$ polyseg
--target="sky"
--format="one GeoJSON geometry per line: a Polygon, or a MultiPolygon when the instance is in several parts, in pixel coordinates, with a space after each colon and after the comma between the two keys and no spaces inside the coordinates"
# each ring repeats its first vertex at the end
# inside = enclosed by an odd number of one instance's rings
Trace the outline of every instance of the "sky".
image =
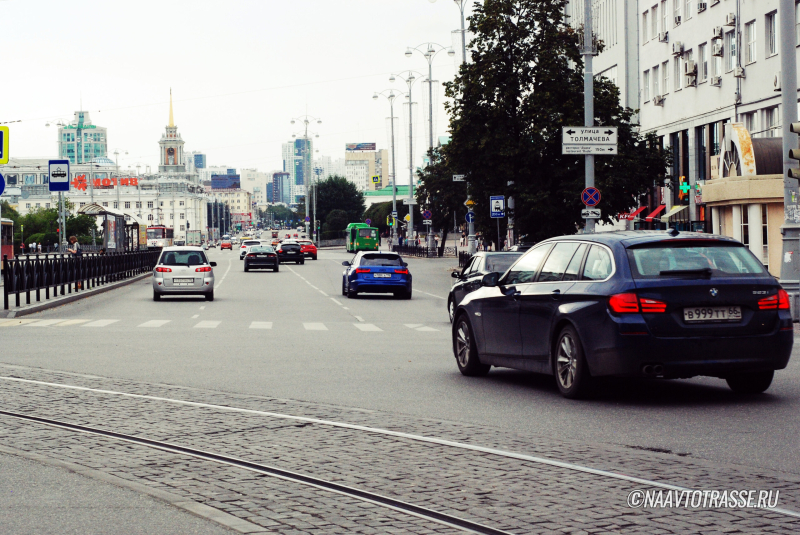
{"type": "MultiPolygon", "coordinates": [[[[301,123],[289,124],[292,119],[307,114],[323,121],[311,127],[318,154],[343,159],[345,143],[376,142],[379,148],[390,148],[386,119],[390,114],[387,100],[373,100],[372,93],[386,89],[406,91],[405,83],[388,81],[391,74],[416,70],[427,76],[428,63],[421,53],[407,59],[405,49],[433,42],[448,48],[453,45],[452,31],[460,27],[460,11],[452,0],[113,0],[0,0],[0,40],[5,77],[0,89],[0,123],[10,123],[11,158],[57,158],[57,120],[70,121],[79,107],[90,112],[92,123],[108,128],[109,157],[118,150],[120,167],[158,166],[158,142],[168,122],[170,88],[173,94],[175,122],[185,143],[184,151],[202,151],[208,155],[208,164],[266,171],[282,169],[281,144],[291,140],[293,133],[301,133],[301,123]]],[[[399,98],[395,105],[398,184],[407,171],[407,122],[399,98]]],[[[455,76],[455,59],[442,52],[433,59],[433,78],[441,83],[455,76]]],[[[415,115],[415,165],[419,165],[429,137],[421,119],[428,115],[426,102],[424,113],[415,115]]],[[[438,87],[435,136],[447,134],[443,87],[438,87]]],[[[418,75],[411,94],[422,108],[422,76],[418,75]]]]}

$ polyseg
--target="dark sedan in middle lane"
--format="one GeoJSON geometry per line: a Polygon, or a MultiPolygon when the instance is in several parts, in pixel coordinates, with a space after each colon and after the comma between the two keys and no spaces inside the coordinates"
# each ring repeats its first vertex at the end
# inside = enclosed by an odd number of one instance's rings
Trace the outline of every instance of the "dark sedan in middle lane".
{"type": "Polygon", "coordinates": [[[256,269],[269,268],[276,272],[279,272],[279,261],[277,253],[271,246],[264,245],[250,246],[244,259],[244,271],[247,272],[252,269],[256,269]]]}

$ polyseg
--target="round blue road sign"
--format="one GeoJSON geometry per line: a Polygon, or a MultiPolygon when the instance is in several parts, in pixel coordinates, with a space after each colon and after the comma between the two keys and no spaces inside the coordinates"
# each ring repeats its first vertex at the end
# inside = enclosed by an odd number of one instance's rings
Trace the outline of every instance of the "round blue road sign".
{"type": "Polygon", "coordinates": [[[475,213],[473,212],[467,212],[465,216],[466,222],[471,223],[474,221],[475,217],[475,213]]]}
{"type": "Polygon", "coordinates": [[[310,222],[310,217],[308,216],[305,217],[305,222],[310,222]]]}
{"type": "Polygon", "coordinates": [[[2,174],[0,174],[0,194],[1,196],[4,191],[5,187],[5,182],[4,178],[2,174]]]}
{"type": "Polygon", "coordinates": [[[432,213],[430,210],[426,210],[422,212],[422,215],[423,219],[431,219],[432,217],[432,213]]]}
{"type": "Polygon", "coordinates": [[[371,225],[372,222],[371,219],[367,218],[365,221],[365,222],[367,225],[371,225]]]}
{"type": "Polygon", "coordinates": [[[583,190],[581,197],[582,202],[588,207],[593,207],[600,203],[601,197],[600,191],[594,187],[588,187],[583,190]]]}

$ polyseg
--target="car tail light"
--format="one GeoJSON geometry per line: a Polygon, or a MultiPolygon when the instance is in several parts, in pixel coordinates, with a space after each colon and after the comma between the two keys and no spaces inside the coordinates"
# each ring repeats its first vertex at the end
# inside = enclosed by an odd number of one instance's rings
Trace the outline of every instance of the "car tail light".
{"type": "Polygon", "coordinates": [[[276,255],[272,253],[269,253],[267,256],[272,258],[273,257],[277,256],[276,255]]]}
{"type": "Polygon", "coordinates": [[[758,300],[758,306],[760,310],[772,310],[777,309],[786,310],[790,310],[790,305],[788,293],[781,288],[776,295],[771,296],[758,300]]]}
{"type": "Polygon", "coordinates": [[[368,268],[357,268],[356,271],[356,273],[369,273],[372,271],[368,268]]]}
{"type": "Polygon", "coordinates": [[[394,273],[399,274],[407,274],[409,273],[408,269],[404,268],[399,268],[401,269],[396,269],[395,268],[394,273]]]}
{"type": "Polygon", "coordinates": [[[171,268],[159,267],[157,267],[155,271],[158,272],[172,272],[171,268]]]}
{"type": "Polygon", "coordinates": [[[640,298],[640,304],[642,313],[662,313],[666,312],[667,305],[665,302],[653,299],[645,298],[640,298]]]}
{"type": "Polygon", "coordinates": [[[196,268],[196,272],[211,272],[212,270],[212,268],[208,266],[204,266],[206,267],[202,267],[196,268]]]}

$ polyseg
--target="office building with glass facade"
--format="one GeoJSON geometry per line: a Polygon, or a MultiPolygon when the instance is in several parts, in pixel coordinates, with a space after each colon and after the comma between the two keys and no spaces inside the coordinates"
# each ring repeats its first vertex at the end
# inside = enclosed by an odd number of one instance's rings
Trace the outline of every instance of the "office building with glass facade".
{"type": "Polygon", "coordinates": [[[107,157],[108,142],[107,137],[107,128],[91,124],[88,111],[75,111],[75,117],[71,123],[59,125],[58,142],[58,153],[60,158],[69,160],[71,164],[89,163],[95,158],[107,157]]]}

